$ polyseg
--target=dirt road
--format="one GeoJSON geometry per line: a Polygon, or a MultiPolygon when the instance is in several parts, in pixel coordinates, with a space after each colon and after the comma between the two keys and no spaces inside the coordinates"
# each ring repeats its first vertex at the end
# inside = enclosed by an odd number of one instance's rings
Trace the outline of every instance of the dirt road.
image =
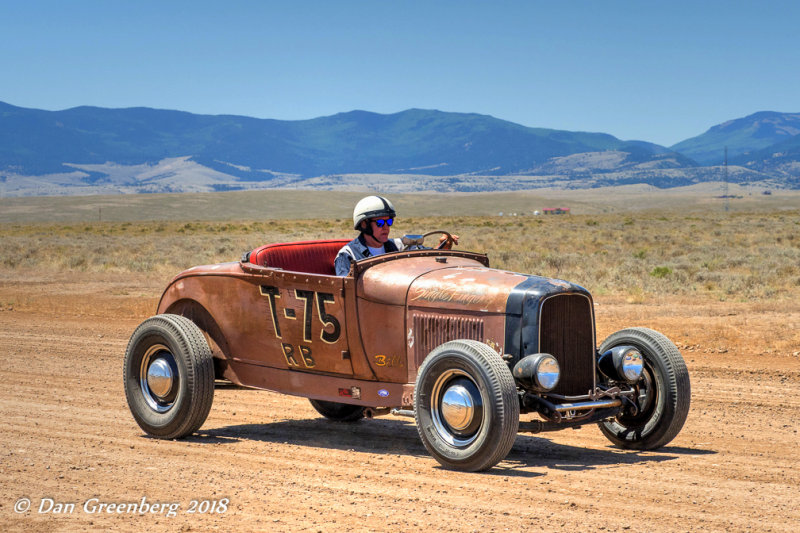
{"type": "Polygon", "coordinates": [[[614,449],[595,427],[536,435],[519,435],[509,457],[488,473],[468,474],[443,470],[424,450],[411,419],[387,417],[346,426],[321,419],[305,399],[218,386],[211,414],[197,436],[181,441],[162,441],[145,437],[129,414],[122,387],[122,359],[129,334],[153,310],[164,280],[87,274],[36,278],[0,276],[0,465],[0,522],[4,531],[146,530],[393,531],[793,531],[800,531],[800,396],[800,305],[665,301],[650,305],[606,297],[598,299],[597,322],[599,339],[621,327],[639,325],[657,328],[680,344],[692,378],[692,408],[685,429],[667,448],[642,454],[614,449]]]}

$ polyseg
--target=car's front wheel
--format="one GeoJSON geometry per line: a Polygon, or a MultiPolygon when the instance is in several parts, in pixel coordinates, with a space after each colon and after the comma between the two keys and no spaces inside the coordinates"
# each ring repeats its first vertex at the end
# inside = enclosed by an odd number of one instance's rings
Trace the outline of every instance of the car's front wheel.
{"type": "Polygon", "coordinates": [[[127,402],[135,420],[146,433],[156,437],[168,439],[185,437],[198,429],[206,419],[212,405],[214,392],[214,369],[212,353],[202,332],[195,324],[183,316],[163,314],[146,319],[134,332],[127,347],[124,363],[124,385],[127,402]]]}
{"type": "Polygon", "coordinates": [[[617,346],[627,345],[636,347],[643,356],[643,370],[640,379],[634,386],[636,393],[636,413],[628,409],[614,419],[599,424],[602,433],[613,443],[621,448],[647,450],[658,448],[670,442],[682,429],[689,411],[691,394],[689,374],[683,358],[675,345],[664,334],[645,328],[631,328],[616,332],[607,338],[600,347],[601,353],[617,346]]]}
{"type": "Polygon", "coordinates": [[[431,352],[420,367],[416,383],[414,401],[416,424],[421,440],[429,452],[445,467],[465,471],[479,471],[491,468],[507,455],[513,445],[519,426],[519,403],[515,383],[507,364],[487,345],[473,340],[458,340],[443,344],[431,352]]]}

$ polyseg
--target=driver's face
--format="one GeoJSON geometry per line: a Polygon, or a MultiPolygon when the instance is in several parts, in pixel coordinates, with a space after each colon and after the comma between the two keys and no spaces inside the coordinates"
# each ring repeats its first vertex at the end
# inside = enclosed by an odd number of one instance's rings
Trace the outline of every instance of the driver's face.
{"type": "Polygon", "coordinates": [[[385,221],[391,219],[391,217],[382,217],[377,219],[371,219],[370,223],[372,227],[373,236],[378,242],[384,243],[388,240],[390,231],[390,226],[384,222],[382,226],[380,227],[376,224],[376,220],[381,220],[385,221]]]}

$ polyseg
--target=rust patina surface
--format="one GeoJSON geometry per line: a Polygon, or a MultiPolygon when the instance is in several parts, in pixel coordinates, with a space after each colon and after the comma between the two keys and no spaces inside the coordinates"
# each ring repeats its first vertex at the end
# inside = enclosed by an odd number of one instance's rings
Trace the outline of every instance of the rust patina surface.
{"type": "Polygon", "coordinates": [[[468,338],[482,341],[503,354],[506,304],[512,289],[528,278],[522,275],[491,269],[484,255],[447,251],[416,251],[361,261],[351,277],[342,277],[286,271],[242,262],[194,267],[179,274],[165,290],[156,312],[181,314],[189,317],[203,329],[225,378],[241,385],[331,401],[343,401],[367,406],[408,407],[411,403],[414,380],[423,358],[434,347],[451,339],[468,338]]]}
{"type": "Polygon", "coordinates": [[[334,276],[333,260],[344,239],[268,244],[246,253],[240,262],[195,267],[180,274],[166,287],[155,316],[140,324],[128,344],[123,371],[126,396],[134,418],[151,435],[174,439],[198,430],[212,406],[215,378],[225,378],[239,385],[311,398],[313,407],[324,417],[344,423],[389,414],[414,417],[423,445],[444,467],[476,472],[496,465],[511,450],[524,413],[538,418],[525,422],[524,431],[541,432],[599,423],[602,432],[618,447],[653,450],[673,440],[685,421],[690,405],[690,379],[678,348],[661,333],[645,328],[630,328],[614,333],[597,348],[593,300],[588,290],[567,281],[492,269],[485,255],[461,251],[424,249],[385,254],[354,262],[347,277],[334,276]]]}

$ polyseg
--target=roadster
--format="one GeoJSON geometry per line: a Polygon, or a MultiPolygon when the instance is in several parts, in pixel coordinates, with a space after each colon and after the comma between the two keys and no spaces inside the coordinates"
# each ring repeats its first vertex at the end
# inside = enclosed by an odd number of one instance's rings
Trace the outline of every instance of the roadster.
{"type": "MultiPolygon", "coordinates": [[[[588,290],[569,282],[490,268],[486,254],[440,249],[413,249],[356,261],[345,278],[334,275],[334,257],[347,240],[319,240],[264,245],[248,252],[237,262],[193,267],[177,275],[165,289],[155,314],[133,332],[124,357],[124,389],[133,418],[147,434],[168,440],[187,436],[201,428],[212,405],[216,380],[308,398],[321,416],[346,423],[386,415],[414,417],[422,444],[446,468],[467,471],[488,470],[507,456],[519,431],[542,432],[594,423],[613,444],[623,448],[649,450],[667,445],[681,430],[690,407],[690,379],[678,348],[659,332],[639,327],[618,331],[596,346],[594,303],[588,290]]],[[[407,244],[420,245],[427,235],[404,236],[407,244]]]]}

